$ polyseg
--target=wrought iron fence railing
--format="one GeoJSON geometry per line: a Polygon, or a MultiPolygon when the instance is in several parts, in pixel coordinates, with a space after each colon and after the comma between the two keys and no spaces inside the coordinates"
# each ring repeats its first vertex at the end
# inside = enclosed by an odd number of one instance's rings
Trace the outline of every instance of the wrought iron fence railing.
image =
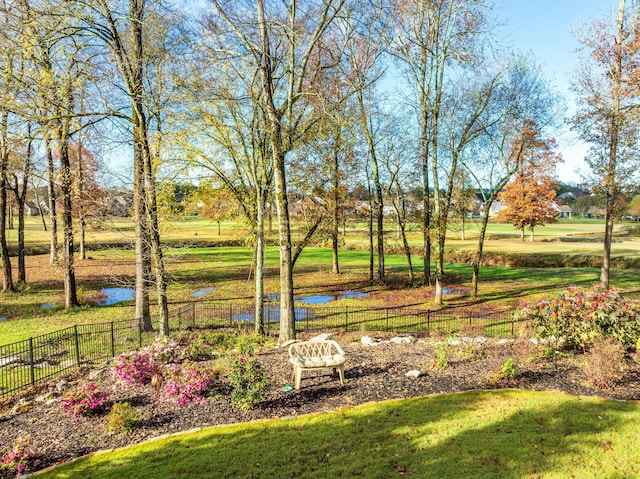
{"type": "MultiPolygon", "coordinates": [[[[123,352],[139,348],[153,341],[157,331],[143,331],[135,319],[103,323],[78,325],[10,344],[0,345],[0,399],[43,381],[62,376],[83,365],[105,361],[123,352]]],[[[433,312],[402,307],[373,309],[349,307],[332,307],[320,305],[295,306],[296,332],[336,331],[341,332],[366,331],[381,331],[422,336],[451,334],[455,332],[478,335],[507,337],[517,335],[521,323],[511,312],[482,314],[475,312],[448,310],[433,312]]],[[[228,327],[252,331],[254,317],[253,304],[230,304],[207,302],[190,302],[173,305],[170,309],[169,320],[169,331],[174,332],[189,329],[228,327]]],[[[277,303],[265,303],[265,329],[268,334],[278,334],[280,313],[277,303]]]]}

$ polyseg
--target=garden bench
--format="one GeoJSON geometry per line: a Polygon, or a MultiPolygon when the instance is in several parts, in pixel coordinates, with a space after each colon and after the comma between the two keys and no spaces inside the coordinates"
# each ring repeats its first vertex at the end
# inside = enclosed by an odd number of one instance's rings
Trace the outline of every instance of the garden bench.
{"type": "Polygon", "coordinates": [[[299,389],[303,370],[308,369],[333,368],[333,374],[339,373],[340,380],[340,384],[344,386],[344,364],[346,360],[345,353],[335,340],[314,340],[310,341],[293,343],[289,347],[289,360],[293,366],[293,374],[292,378],[295,382],[295,388],[299,389]]]}

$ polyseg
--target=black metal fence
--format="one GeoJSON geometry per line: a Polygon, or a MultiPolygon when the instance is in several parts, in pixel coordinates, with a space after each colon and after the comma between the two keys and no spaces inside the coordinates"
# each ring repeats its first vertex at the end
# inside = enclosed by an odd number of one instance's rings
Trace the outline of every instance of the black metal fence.
{"type": "MultiPolygon", "coordinates": [[[[123,352],[139,348],[152,342],[157,333],[153,331],[145,332],[134,319],[95,324],[78,325],[18,342],[0,346],[0,398],[5,397],[43,381],[62,376],[80,366],[108,360],[123,352]]],[[[474,312],[450,310],[431,312],[399,307],[371,309],[348,307],[308,306],[295,308],[297,332],[335,331],[339,332],[362,331],[380,331],[421,336],[448,335],[457,332],[464,335],[478,335],[506,337],[513,336],[519,331],[520,321],[511,313],[495,313],[481,314],[474,312]]],[[[229,327],[245,330],[253,329],[254,312],[252,304],[225,304],[209,302],[192,302],[175,305],[169,311],[169,332],[191,329],[229,327]]],[[[280,313],[277,303],[265,303],[265,328],[268,334],[278,334],[280,313]]]]}

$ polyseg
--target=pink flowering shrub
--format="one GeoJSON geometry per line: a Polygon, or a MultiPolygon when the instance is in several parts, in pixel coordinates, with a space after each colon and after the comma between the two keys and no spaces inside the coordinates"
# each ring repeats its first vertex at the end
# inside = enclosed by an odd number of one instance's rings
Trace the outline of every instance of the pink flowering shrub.
{"type": "Polygon", "coordinates": [[[164,391],[167,399],[178,404],[184,404],[203,400],[212,382],[212,377],[206,370],[195,365],[175,365],[169,369],[168,375],[166,379],[164,391]]]}
{"type": "Polygon", "coordinates": [[[145,385],[150,384],[152,376],[156,373],[161,371],[164,366],[168,364],[177,363],[180,361],[180,348],[176,341],[158,337],[152,345],[144,347],[140,350],[121,354],[115,359],[114,367],[112,369],[113,375],[127,385],[136,384],[145,385]]]}
{"type": "Polygon", "coordinates": [[[66,393],[63,397],[61,402],[61,406],[64,411],[68,411],[73,417],[86,416],[90,416],[102,409],[104,404],[110,395],[105,392],[100,392],[95,384],[89,382],[73,390],[66,393]]]}
{"type": "Polygon", "coordinates": [[[29,435],[26,435],[17,437],[12,447],[6,454],[2,456],[0,464],[0,469],[4,469],[16,472],[18,476],[26,472],[26,469],[29,462],[34,456],[33,449],[33,438],[29,435]]]}
{"type": "Polygon", "coordinates": [[[600,336],[610,336],[625,347],[631,346],[640,336],[640,305],[625,300],[616,289],[605,290],[598,286],[589,292],[578,288],[569,288],[552,300],[542,299],[534,306],[525,308],[519,313],[521,317],[530,322],[539,337],[563,341],[563,347],[567,349],[587,349],[600,336]]]}

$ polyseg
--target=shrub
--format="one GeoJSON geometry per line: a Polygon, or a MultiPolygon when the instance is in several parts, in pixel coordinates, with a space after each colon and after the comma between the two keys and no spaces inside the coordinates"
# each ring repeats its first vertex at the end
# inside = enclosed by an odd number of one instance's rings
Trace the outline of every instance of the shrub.
{"type": "Polygon", "coordinates": [[[516,366],[514,361],[513,358],[508,358],[503,364],[501,368],[501,376],[507,379],[513,379],[515,376],[516,370],[516,366]]]}
{"type": "Polygon", "coordinates": [[[81,386],[77,387],[73,390],[66,393],[63,397],[61,402],[61,406],[64,411],[68,411],[73,417],[85,416],[90,416],[98,412],[103,408],[105,403],[109,396],[108,392],[100,392],[95,384],[88,382],[81,386]]]}
{"type": "Polygon", "coordinates": [[[16,438],[10,450],[1,458],[0,469],[4,469],[16,472],[18,476],[22,474],[26,471],[29,461],[34,457],[33,448],[33,440],[31,436],[27,434],[16,438]]]}
{"type": "Polygon", "coordinates": [[[436,368],[443,369],[448,366],[448,352],[450,347],[448,343],[440,343],[435,345],[434,350],[435,355],[434,364],[436,368]]]}
{"type": "Polygon", "coordinates": [[[112,371],[114,376],[128,385],[135,384],[146,385],[151,382],[151,377],[162,369],[165,365],[179,362],[180,353],[180,349],[178,345],[175,341],[164,338],[156,338],[155,342],[151,345],[145,347],[141,350],[121,354],[116,358],[112,371]]]}
{"type": "Polygon", "coordinates": [[[238,355],[231,358],[229,362],[228,379],[232,388],[231,397],[231,406],[238,409],[251,409],[264,398],[271,381],[266,372],[256,358],[238,355]]]}
{"type": "Polygon", "coordinates": [[[456,337],[456,334],[452,334],[454,335],[449,336],[445,342],[436,344],[434,348],[434,355],[435,353],[434,364],[436,368],[443,369],[448,367],[448,361],[450,349],[456,337]]]}
{"type": "Polygon", "coordinates": [[[205,369],[192,365],[176,365],[169,370],[168,378],[166,379],[164,392],[167,398],[178,404],[184,404],[203,400],[206,393],[212,382],[212,376],[205,369]]]}
{"type": "Polygon", "coordinates": [[[611,336],[627,348],[640,334],[640,305],[626,301],[616,289],[605,290],[597,287],[589,292],[576,288],[569,288],[552,300],[542,299],[533,307],[525,307],[518,316],[530,322],[535,329],[537,336],[554,341],[556,345],[568,349],[580,349],[585,350],[600,336],[611,336]]]}
{"type": "Polygon", "coordinates": [[[585,373],[590,384],[596,388],[605,389],[610,389],[622,378],[626,370],[625,355],[624,348],[612,338],[601,338],[595,342],[590,351],[585,354],[584,361],[585,373]]]}
{"type": "Polygon", "coordinates": [[[133,431],[140,419],[139,413],[127,402],[121,403],[114,403],[107,417],[107,433],[111,435],[129,433],[133,431]]]}

